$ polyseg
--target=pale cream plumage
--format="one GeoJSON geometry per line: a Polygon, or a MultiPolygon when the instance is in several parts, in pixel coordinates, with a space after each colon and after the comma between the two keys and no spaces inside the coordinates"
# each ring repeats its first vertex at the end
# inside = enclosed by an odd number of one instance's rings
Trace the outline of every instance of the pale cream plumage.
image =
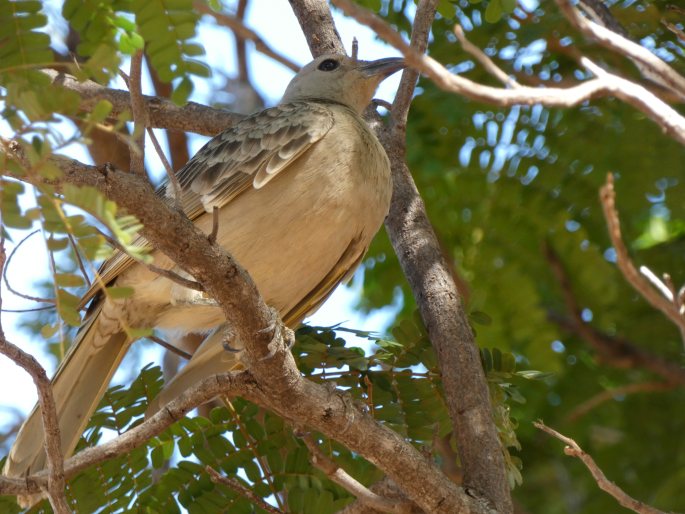
{"type": "MultiPolygon", "coordinates": [[[[198,227],[209,234],[212,224],[211,208],[220,208],[218,240],[247,269],[268,305],[277,309],[287,325],[294,327],[325,300],[336,286],[355,270],[388,211],[391,193],[389,163],[381,146],[360,116],[381,80],[404,66],[398,58],[367,62],[329,54],[310,62],[291,82],[280,105],[249,116],[210,141],[179,173],[185,211],[198,227]]],[[[131,342],[122,327],[153,327],[187,333],[214,330],[186,366],[161,393],[157,406],[165,404],[199,379],[229,369],[236,358],[221,345],[224,318],[220,310],[199,293],[182,287],[121,255],[105,263],[101,271],[103,282],[134,287],[135,295],[124,300],[103,299],[95,287],[84,296],[84,302],[94,300],[74,344],[52,382],[59,417],[63,453],[71,454],[88,420],[131,342]]],[[[17,477],[36,472],[45,466],[42,423],[36,408],[21,429],[4,469],[4,475],[17,477]]],[[[174,264],[160,252],[154,252],[155,264],[170,270],[174,264]]]]}

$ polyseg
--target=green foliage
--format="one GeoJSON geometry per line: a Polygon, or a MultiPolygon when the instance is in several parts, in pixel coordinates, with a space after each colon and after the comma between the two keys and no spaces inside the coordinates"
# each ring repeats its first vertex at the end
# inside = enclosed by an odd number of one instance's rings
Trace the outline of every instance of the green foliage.
{"type": "Polygon", "coordinates": [[[195,36],[198,17],[193,8],[193,0],[157,0],[146,2],[134,2],[133,9],[138,31],[147,43],[146,54],[161,80],[167,82],[180,79],[171,98],[178,104],[185,104],[193,88],[189,75],[208,77],[210,73],[209,68],[195,58],[204,54],[202,46],[191,41],[195,36]]]}

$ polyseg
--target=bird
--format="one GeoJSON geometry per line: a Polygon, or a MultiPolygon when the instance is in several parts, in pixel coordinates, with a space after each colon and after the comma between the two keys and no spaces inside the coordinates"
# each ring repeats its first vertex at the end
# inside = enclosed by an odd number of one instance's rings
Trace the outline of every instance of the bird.
{"type": "MultiPolygon", "coordinates": [[[[381,144],[362,117],[381,81],[406,66],[401,57],[366,61],[340,54],[325,54],[305,65],[289,83],[279,104],[243,118],[210,140],[177,174],[183,211],[201,231],[212,232],[216,208],[218,225],[215,241],[227,250],[247,270],[267,304],[278,312],[285,324],[293,329],[327,299],[337,285],[352,276],[388,213],[393,190],[389,160],[381,144]]],[[[121,252],[102,264],[99,280],[84,294],[82,305],[89,304],[80,329],[52,381],[64,457],[70,456],[119,364],[132,343],[131,328],[154,328],[175,333],[206,333],[210,334],[177,376],[160,392],[153,410],[170,401],[202,378],[231,368],[236,358],[222,343],[225,332],[230,329],[220,308],[201,293],[157,273],[121,252]],[[134,293],[126,298],[112,298],[103,293],[101,283],[133,288],[134,293]]],[[[46,467],[40,410],[37,405],[19,430],[2,472],[7,477],[25,477],[46,467]]],[[[154,265],[187,276],[163,253],[153,250],[154,265]]],[[[174,188],[166,183],[157,192],[172,203],[174,188]]]]}

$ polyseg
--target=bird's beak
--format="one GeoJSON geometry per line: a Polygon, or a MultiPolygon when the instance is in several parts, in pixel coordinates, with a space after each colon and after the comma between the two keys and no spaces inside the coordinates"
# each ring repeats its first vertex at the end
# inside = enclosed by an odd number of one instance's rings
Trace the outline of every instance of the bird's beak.
{"type": "Polygon", "coordinates": [[[406,67],[405,59],[392,57],[394,58],[385,58],[373,61],[361,61],[360,70],[365,77],[370,78],[375,76],[379,76],[385,78],[406,67]]]}

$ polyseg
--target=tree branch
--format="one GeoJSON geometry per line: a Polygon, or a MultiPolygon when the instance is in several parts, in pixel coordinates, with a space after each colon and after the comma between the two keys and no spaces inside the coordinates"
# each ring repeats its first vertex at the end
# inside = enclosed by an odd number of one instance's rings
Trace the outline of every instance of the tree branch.
{"type": "Polygon", "coordinates": [[[210,478],[213,483],[225,485],[240,495],[251,501],[255,505],[267,512],[271,514],[282,514],[282,511],[274,507],[266,502],[249,488],[236,479],[228,477],[222,475],[210,466],[205,466],[205,470],[209,474],[210,478]]]}
{"type": "MultiPolygon", "coordinates": [[[[386,221],[386,228],[405,275],[410,285],[438,358],[448,408],[458,443],[459,456],[464,472],[464,485],[491,501],[500,512],[511,512],[512,506],[501,446],[492,416],[488,389],[474,337],[464,310],[462,300],[425,209],[424,204],[405,162],[406,119],[418,74],[413,70],[406,70],[403,75],[397,95],[391,109],[391,125],[380,131],[380,138],[391,162],[394,185],[390,211],[386,221]]],[[[425,51],[436,2],[423,0],[419,5],[414,22],[411,47],[419,51],[425,51]]],[[[346,10],[348,2],[337,2],[346,10]]]]}
{"type": "MultiPolygon", "coordinates": [[[[35,358],[7,340],[2,326],[0,323],[0,352],[26,371],[31,377],[37,389],[44,434],[44,445],[47,463],[47,493],[49,501],[54,511],[58,514],[67,514],[71,512],[65,494],[64,458],[61,449],[58,416],[50,382],[44,369],[35,358]]],[[[4,241],[4,235],[0,239],[0,268],[4,268],[6,260],[4,241]]],[[[0,309],[2,306],[2,300],[0,296],[0,309]]]]}
{"type": "MultiPolygon", "coordinates": [[[[522,87],[514,89],[496,88],[476,83],[466,78],[453,74],[438,62],[430,57],[418,52],[404,41],[401,35],[382,19],[371,12],[347,0],[332,0],[334,4],[361,23],[370,27],[383,39],[401,52],[409,65],[428,76],[440,89],[474,100],[503,107],[521,104],[529,105],[538,104],[550,107],[572,107],[591,99],[603,96],[617,96],[643,113],[666,130],[669,135],[681,144],[685,144],[685,119],[677,112],[643,87],[605,71],[598,77],[567,88],[542,88],[522,87]],[[627,83],[631,85],[630,90],[625,90],[627,83]]],[[[592,64],[590,60],[585,60],[582,65],[592,64]]]]}
{"type": "Polygon", "coordinates": [[[642,514],[666,514],[666,513],[643,503],[631,497],[615,484],[609,480],[598,466],[590,455],[583,451],[577,443],[572,439],[563,435],[547,426],[541,422],[533,422],[535,427],[565,443],[564,453],[569,456],[576,457],[581,460],[588,469],[592,475],[600,489],[606,492],[616,499],[620,505],[635,512],[642,514]]]}
{"type": "Polygon", "coordinates": [[[669,383],[685,385],[685,369],[671,359],[665,359],[644,350],[628,340],[614,336],[610,336],[601,332],[583,320],[581,314],[582,309],[576,298],[567,272],[559,256],[550,244],[545,244],[544,249],[545,257],[561,288],[563,299],[571,318],[562,317],[550,314],[550,319],[560,326],[584,339],[589,345],[593,347],[603,361],[618,368],[643,368],[661,376],[669,383]]]}
{"type": "Polygon", "coordinates": [[[130,103],[134,121],[133,142],[134,143],[130,149],[130,171],[141,176],[145,175],[145,139],[146,129],[149,125],[147,113],[146,105],[143,99],[141,79],[142,71],[143,51],[139,50],[131,57],[129,78],[127,82],[130,94],[130,103]]]}
{"type": "Polygon", "coordinates": [[[685,99],[685,78],[680,75],[657,56],[647,49],[615,32],[582,16],[569,0],[556,0],[557,5],[570,23],[583,34],[601,45],[629,58],[645,68],[650,77],[658,78],[657,82],[678,95],[681,100],[685,99]]]}
{"type": "Polygon", "coordinates": [[[614,183],[612,174],[608,174],[605,185],[600,190],[600,198],[611,241],[616,253],[616,259],[617,265],[624,277],[642,297],[656,309],[660,311],[675,324],[680,331],[684,346],[685,344],[685,315],[679,310],[677,294],[671,299],[666,298],[657,291],[645,277],[640,274],[631,260],[627,249],[622,239],[619,216],[616,209],[614,183]]]}
{"type": "MultiPolygon", "coordinates": [[[[191,132],[208,136],[212,136],[230,127],[244,116],[190,102],[183,107],[179,107],[169,100],[164,98],[142,95],[149,117],[150,127],[172,129],[191,132]]],[[[41,71],[49,76],[55,85],[59,85],[80,94],[81,98],[81,110],[90,111],[101,100],[106,100],[112,104],[111,116],[115,117],[125,112],[130,112],[130,94],[126,91],[104,87],[92,81],[86,81],[80,82],[71,76],[51,69],[45,69],[41,71]]]]}
{"type": "Polygon", "coordinates": [[[310,435],[302,435],[302,439],[310,452],[312,464],[321,470],[329,479],[345,489],[353,495],[362,503],[368,507],[384,513],[391,513],[406,514],[412,512],[412,503],[405,501],[398,501],[385,498],[373,492],[366,487],[351,476],[320,450],[317,444],[310,435]]]}
{"type": "Polygon", "coordinates": [[[345,50],[329,9],[327,2],[320,0],[289,0],[294,13],[301,27],[311,52],[314,57],[327,53],[341,54],[345,54],[345,50]]]}
{"type": "Polygon", "coordinates": [[[578,405],[570,412],[566,416],[566,420],[573,423],[600,405],[617,397],[636,393],[669,391],[676,387],[676,384],[662,381],[654,382],[643,382],[627,384],[622,386],[604,390],[578,405]]]}
{"type": "Polygon", "coordinates": [[[228,28],[235,34],[236,38],[253,42],[257,51],[269,57],[295,72],[299,71],[300,66],[270,47],[256,32],[249,28],[238,18],[214,11],[204,2],[194,2],[194,9],[199,13],[211,16],[215,19],[217,23],[228,28]]]}

